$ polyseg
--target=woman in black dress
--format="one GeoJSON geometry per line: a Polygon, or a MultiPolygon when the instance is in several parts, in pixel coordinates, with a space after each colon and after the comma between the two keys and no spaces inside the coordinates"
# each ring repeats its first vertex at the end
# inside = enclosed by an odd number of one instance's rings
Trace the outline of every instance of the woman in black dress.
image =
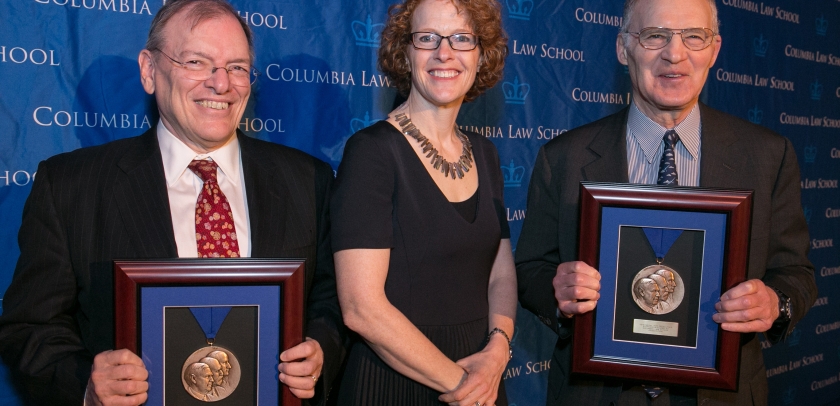
{"type": "Polygon", "coordinates": [[[509,337],[513,335],[516,300],[516,280],[503,201],[499,159],[494,145],[478,134],[461,132],[454,123],[462,103],[473,99],[500,80],[507,49],[497,0],[409,0],[390,9],[379,52],[379,65],[408,99],[386,119],[356,133],[347,143],[339,170],[331,205],[333,223],[332,240],[336,266],[339,298],[346,324],[361,337],[352,347],[337,401],[341,405],[387,406],[410,405],[507,405],[500,379],[511,354],[509,337]]]}

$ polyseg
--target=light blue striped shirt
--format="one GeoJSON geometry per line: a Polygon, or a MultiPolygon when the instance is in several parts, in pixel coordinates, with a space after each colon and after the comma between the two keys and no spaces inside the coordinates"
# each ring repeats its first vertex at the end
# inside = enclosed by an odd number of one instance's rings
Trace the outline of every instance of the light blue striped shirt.
{"type": "MultiPolygon", "coordinates": [[[[656,184],[658,176],[660,160],[664,150],[663,136],[668,130],[644,115],[633,102],[630,108],[628,119],[626,139],[629,183],[656,184]]],[[[696,104],[687,117],[674,128],[679,137],[675,150],[675,159],[677,168],[678,182],[679,186],[699,186],[700,148],[701,121],[699,108],[696,104]]]]}

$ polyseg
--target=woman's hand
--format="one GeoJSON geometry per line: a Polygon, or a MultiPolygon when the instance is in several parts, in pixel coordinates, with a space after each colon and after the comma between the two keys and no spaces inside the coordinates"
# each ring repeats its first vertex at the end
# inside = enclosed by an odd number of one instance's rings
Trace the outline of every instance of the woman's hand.
{"type": "Polygon", "coordinates": [[[481,351],[455,362],[468,373],[467,378],[455,389],[440,396],[439,400],[453,406],[475,406],[479,404],[483,406],[493,406],[497,397],[500,382],[509,358],[509,348],[506,340],[498,334],[494,334],[486,347],[481,351]]]}

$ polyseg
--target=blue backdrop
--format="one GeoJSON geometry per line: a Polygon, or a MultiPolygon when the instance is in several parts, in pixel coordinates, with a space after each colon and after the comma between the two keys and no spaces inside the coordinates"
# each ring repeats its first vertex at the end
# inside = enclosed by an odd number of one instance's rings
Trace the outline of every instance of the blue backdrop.
{"type": "MultiPolygon", "coordinates": [[[[820,292],[817,303],[785,344],[764,347],[773,405],[826,404],[840,399],[840,245],[840,194],[840,1],[718,0],[724,49],[710,73],[702,100],[711,106],[775,130],[793,140],[802,172],[802,204],[810,226],[812,259],[820,292]]],[[[8,288],[19,251],[15,240],[23,204],[29,192],[38,162],[57,153],[140,134],[157,121],[156,107],[140,86],[136,59],[153,16],[166,0],[3,0],[0,4],[0,162],[0,295],[8,288]]],[[[474,102],[463,106],[458,125],[489,137],[499,149],[505,181],[507,214],[515,246],[526,211],[526,191],[538,147],[569,130],[614,112],[629,104],[630,84],[626,69],[616,61],[614,44],[621,18],[621,1],[612,0],[502,0],[503,15],[510,51],[502,83],[474,102]]],[[[338,167],[346,139],[355,131],[387,116],[397,92],[376,68],[376,50],[390,0],[232,0],[240,15],[254,29],[259,77],[240,128],[249,135],[301,149],[338,167]]],[[[520,311],[514,340],[516,353],[505,374],[511,404],[542,405],[554,336],[527,312],[520,311]]],[[[0,367],[0,405],[20,403],[7,385],[6,371],[0,367]]]]}

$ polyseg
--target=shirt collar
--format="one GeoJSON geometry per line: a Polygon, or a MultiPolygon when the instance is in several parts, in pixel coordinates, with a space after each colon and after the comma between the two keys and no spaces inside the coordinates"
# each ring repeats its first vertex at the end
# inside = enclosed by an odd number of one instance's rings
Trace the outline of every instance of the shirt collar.
{"type": "MultiPolygon", "coordinates": [[[[663,127],[649,118],[639,110],[635,103],[631,103],[627,124],[628,134],[636,140],[642,149],[648,163],[652,163],[655,157],[665,132],[669,130],[663,127]]],[[[700,144],[701,124],[700,111],[697,103],[695,104],[688,116],[674,128],[678,135],[682,144],[690,154],[693,160],[698,160],[700,144]]]]}
{"type": "Polygon", "coordinates": [[[209,153],[203,154],[198,154],[177,138],[159,121],[157,125],[157,137],[163,162],[167,186],[171,186],[177,182],[184,173],[188,171],[189,164],[195,159],[202,159],[211,158],[218,166],[229,182],[238,187],[240,182],[240,161],[238,137],[234,137],[223,146],[209,153]]]}

